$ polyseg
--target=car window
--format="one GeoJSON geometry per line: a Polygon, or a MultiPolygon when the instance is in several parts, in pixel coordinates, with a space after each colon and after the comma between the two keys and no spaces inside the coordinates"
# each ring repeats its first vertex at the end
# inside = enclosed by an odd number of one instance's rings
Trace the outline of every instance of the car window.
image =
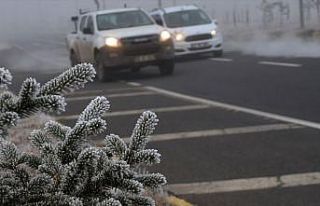
{"type": "Polygon", "coordinates": [[[111,13],[97,15],[97,24],[98,30],[104,30],[115,29],[124,28],[135,27],[154,24],[154,23],[148,15],[144,12],[140,10],[132,10],[134,11],[130,11],[111,13]]]}
{"type": "Polygon", "coordinates": [[[162,19],[160,15],[152,15],[152,17],[158,25],[163,26],[164,26],[163,20],[162,19]]]}
{"type": "Polygon", "coordinates": [[[88,16],[83,16],[81,19],[80,23],[80,27],[79,28],[82,33],[84,28],[85,28],[85,25],[87,17],[88,16]]]}
{"type": "Polygon", "coordinates": [[[212,23],[211,19],[208,16],[205,12],[199,9],[195,10],[187,10],[175,12],[167,13],[164,16],[167,26],[171,28],[184,27],[197,25],[208,24],[212,23]]]}

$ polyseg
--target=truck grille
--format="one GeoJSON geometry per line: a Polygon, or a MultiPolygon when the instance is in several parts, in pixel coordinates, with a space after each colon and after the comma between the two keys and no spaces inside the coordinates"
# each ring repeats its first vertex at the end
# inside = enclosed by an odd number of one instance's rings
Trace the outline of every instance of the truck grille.
{"type": "Polygon", "coordinates": [[[204,40],[208,40],[213,38],[211,34],[197,34],[199,35],[194,35],[186,37],[185,41],[187,42],[198,41],[204,40]]]}
{"type": "Polygon", "coordinates": [[[124,53],[124,55],[133,56],[139,55],[143,55],[157,53],[161,48],[161,46],[159,40],[159,35],[157,34],[152,34],[150,35],[139,36],[124,38],[122,38],[121,41],[123,45],[124,53]]]}

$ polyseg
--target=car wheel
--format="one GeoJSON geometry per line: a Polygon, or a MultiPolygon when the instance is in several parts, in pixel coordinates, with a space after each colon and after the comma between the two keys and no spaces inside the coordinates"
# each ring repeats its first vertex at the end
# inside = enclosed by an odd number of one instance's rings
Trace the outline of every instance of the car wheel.
{"type": "Polygon", "coordinates": [[[110,72],[108,72],[107,68],[104,66],[100,52],[99,54],[98,52],[95,56],[95,66],[97,74],[97,79],[101,82],[110,81],[111,79],[110,72]]]}
{"type": "Polygon", "coordinates": [[[160,74],[163,75],[169,75],[173,74],[175,66],[175,64],[174,60],[167,60],[163,62],[159,65],[160,74]]]}
{"type": "Polygon", "coordinates": [[[222,57],[223,55],[223,50],[218,50],[220,51],[214,51],[213,53],[214,57],[222,57]]]}
{"type": "Polygon", "coordinates": [[[80,61],[79,61],[77,56],[75,52],[74,51],[70,51],[70,62],[72,67],[80,63],[80,61]]]}

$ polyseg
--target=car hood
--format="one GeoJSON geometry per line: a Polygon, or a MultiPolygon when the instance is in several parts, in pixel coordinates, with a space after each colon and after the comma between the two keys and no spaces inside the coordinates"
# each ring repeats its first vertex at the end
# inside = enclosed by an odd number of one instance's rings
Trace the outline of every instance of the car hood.
{"type": "Polygon", "coordinates": [[[170,30],[171,33],[182,33],[187,36],[201,34],[207,33],[211,33],[214,29],[218,29],[217,28],[216,24],[212,23],[210,24],[202,25],[198,25],[186,27],[172,28],[170,30]]]}
{"type": "Polygon", "coordinates": [[[100,31],[100,35],[103,37],[113,37],[120,38],[136,36],[141,36],[151,34],[158,34],[165,29],[157,25],[148,25],[146,26],[134,27],[117,29],[102,31],[100,31]]]}

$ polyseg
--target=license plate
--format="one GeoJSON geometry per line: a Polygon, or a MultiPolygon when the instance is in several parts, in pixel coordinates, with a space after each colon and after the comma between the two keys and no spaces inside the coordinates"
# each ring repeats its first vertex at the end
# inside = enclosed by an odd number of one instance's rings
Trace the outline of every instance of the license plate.
{"type": "Polygon", "coordinates": [[[136,57],[135,56],[135,60],[133,61],[138,62],[144,62],[151,61],[155,60],[155,56],[153,55],[144,55],[136,57]]]}
{"type": "Polygon", "coordinates": [[[191,48],[193,49],[197,49],[206,48],[210,46],[210,42],[205,42],[203,43],[197,43],[191,44],[191,48]]]}

